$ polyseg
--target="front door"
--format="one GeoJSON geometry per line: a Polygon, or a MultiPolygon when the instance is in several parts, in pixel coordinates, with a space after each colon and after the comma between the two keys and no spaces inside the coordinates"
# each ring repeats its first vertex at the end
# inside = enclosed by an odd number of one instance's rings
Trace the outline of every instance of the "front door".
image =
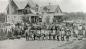
{"type": "Polygon", "coordinates": [[[31,23],[37,23],[38,21],[38,16],[31,16],[31,23]]]}

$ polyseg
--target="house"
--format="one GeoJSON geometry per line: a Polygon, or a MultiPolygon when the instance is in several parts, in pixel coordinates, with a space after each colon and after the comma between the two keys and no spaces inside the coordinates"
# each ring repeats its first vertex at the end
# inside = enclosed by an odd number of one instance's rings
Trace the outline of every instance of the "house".
{"type": "Polygon", "coordinates": [[[61,12],[63,11],[61,10],[59,5],[53,5],[49,3],[49,5],[42,7],[41,12],[42,10],[43,17],[42,21],[45,22],[47,21],[45,19],[47,16],[50,17],[50,21],[49,19],[50,23],[52,23],[54,23],[52,22],[57,23],[63,19],[61,18],[65,15],[61,12]]]}
{"type": "Polygon", "coordinates": [[[6,14],[2,13],[0,13],[0,23],[4,23],[5,21],[6,14]]]}
{"type": "Polygon", "coordinates": [[[39,6],[36,4],[31,0],[9,0],[9,3],[7,7],[7,13],[6,22],[14,23],[14,24],[18,22],[22,22],[22,16],[28,16],[30,18],[28,18],[31,22],[31,23],[36,21],[39,16],[38,17],[37,13],[39,6]]]}

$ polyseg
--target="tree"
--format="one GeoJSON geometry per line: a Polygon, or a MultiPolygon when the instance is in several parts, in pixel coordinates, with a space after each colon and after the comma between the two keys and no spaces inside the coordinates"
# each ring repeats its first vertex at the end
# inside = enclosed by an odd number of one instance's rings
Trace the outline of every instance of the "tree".
{"type": "Polygon", "coordinates": [[[46,11],[49,9],[46,7],[44,7],[43,10],[46,11]]]}
{"type": "Polygon", "coordinates": [[[28,16],[22,16],[22,19],[24,23],[28,23],[29,25],[30,21],[28,16]]]}
{"type": "Polygon", "coordinates": [[[47,21],[44,23],[49,24],[50,24],[50,16],[47,16],[45,20],[47,21]]]}

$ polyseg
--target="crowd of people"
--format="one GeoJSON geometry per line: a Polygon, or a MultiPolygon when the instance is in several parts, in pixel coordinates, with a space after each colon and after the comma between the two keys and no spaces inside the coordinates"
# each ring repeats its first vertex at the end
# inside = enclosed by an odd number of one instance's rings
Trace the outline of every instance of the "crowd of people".
{"type": "Polygon", "coordinates": [[[61,41],[59,40],[63,41],[67,40],[68,42],[71,37],[75,37],[78,38],[79,36],[83,36],[84,38],[85,32],[85,27],[82,25],[66,24],[64,25],[60,24],[56,24],[44,25],[46,24],[42,25],[36,25],[30,24],[26,25],[28,24],[25,24],[21,25],[15,25],[15,27],[11,27],[8,31],[7,29],[7,35],[8,39],[16,39],[25,38],[27,40],[56,40],[61,41]]]}

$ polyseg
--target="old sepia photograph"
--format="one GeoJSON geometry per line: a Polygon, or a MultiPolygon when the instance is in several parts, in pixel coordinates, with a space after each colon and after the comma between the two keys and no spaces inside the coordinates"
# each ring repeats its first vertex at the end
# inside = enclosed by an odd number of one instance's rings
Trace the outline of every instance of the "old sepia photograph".
{"type": "Polygon", "coordinates": [[[86,0],[0,0],[0,49],[86,49],[86,0]]]}

